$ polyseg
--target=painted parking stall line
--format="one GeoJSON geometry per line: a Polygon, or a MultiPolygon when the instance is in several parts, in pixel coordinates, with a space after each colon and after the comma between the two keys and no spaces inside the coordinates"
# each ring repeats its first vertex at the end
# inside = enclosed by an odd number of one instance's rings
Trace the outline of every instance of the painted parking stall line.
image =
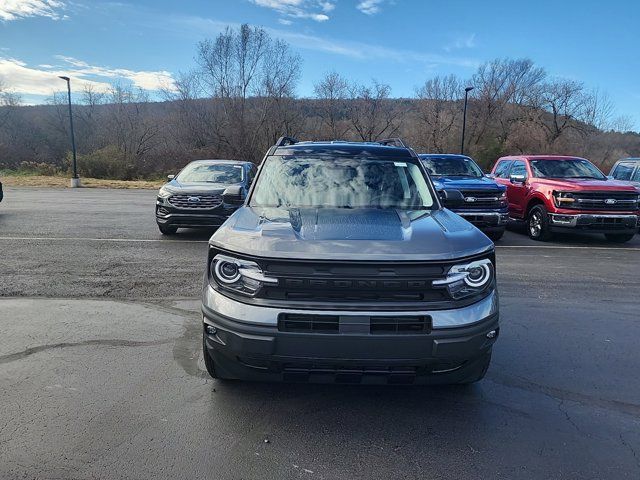
{"type": "Polygon", "coordinates": [[[208,240],[192,240],[184,239],[186,240],[172,239],[138,239],[116,238],[99,238],[77,237],[23,237],[1,236],[0,241],[75,241],[98,242],[130,243],[208,243],[208,240]]]}

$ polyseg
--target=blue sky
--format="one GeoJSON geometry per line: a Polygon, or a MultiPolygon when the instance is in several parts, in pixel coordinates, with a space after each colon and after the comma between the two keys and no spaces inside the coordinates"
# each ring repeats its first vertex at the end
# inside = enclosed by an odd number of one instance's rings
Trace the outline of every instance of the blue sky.
{"type": "Polygon", "coordinates": [[[98,89],[107,87],[110,82],[132,83],[151,92],[170,83],[172,74],[192,68],[197,41],[215,36],[226,26],[248,23],[265,27],[272,35],[288,41],[304,60],[298,95],[311,96],[314,82],[331,69],[352,80],[367,82],[374,78],[391,85],[393,96],[410,96],[418,85],[434,75],[454,73],[468,78],[480,62],[499,57],[528,57],[548,71],[550,75],[582,81],[588,86],[607,93],[615,105],[617,114],[631,116],[636,130],[640,130],[640,29],[637,24],[640,14],[640,3],[636,0],[585,1],[567,0],[524,2],[496,0],[475,1],[461,0],[181,0],[92,1],[86,0],[0,0],[0,77],[28,103],[42,103],[60,84],[55,75],[69,73],[76,85],[93,81],[98,89]]]}

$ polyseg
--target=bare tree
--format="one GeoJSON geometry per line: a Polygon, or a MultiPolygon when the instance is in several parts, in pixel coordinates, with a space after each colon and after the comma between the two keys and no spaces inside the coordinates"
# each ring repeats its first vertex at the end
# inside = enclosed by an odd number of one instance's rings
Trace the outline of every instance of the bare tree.
{"type": "Polygon", "coordinates": [[[19,105],[21,100],[19,95],[7,87],[3,79],[0,77],[0,128],[8,121],[13,109],[19,105]]]}
{"type": "Polygon", "coordinates": [[[281,41],[273,41],[264,29],[243,25],[236,31],[229,27],[214,40],[207,40],[200,42],[196,59],[200,69],[201,78],[209,96],[221,106],[223,128],[219,130],[220,140],[232,155],[240,158],[257,159],[258,152],[263,146],[265,126],[274,103],[293,96],[300,71],[300,57],[290,52],[288,45],[281,41]]]}
{"type": "Polygon", "coordinates": [[[371,86],[356,85],[352,87],[348,110],[348,118],[358,138],[363,141],[374,141],[386,136],[393,136],[399,128],[397,120],[399,113],[389,96],[391,91],[390,86],[374,80],[371,86]]]}
{"type": "Polygon", "coordinates": [[[473,138],[476,145],[482,142],[493,129],[498,141],[502,143],[506,141],[513,125],[525,118],[531,104],[531,92],[546,78],[546,73],[542,68],[536,67],[530,59],[497,59],[481,65],[473,76],[471,82],[473,86],[471,107],[473,119],[470,138],[473,138]]]}
{"type": "Polygon", "coordinates": [[[218,135],[220,124],[213,113],[215,111],[203,99],[203,87],[196,72],[182,72],[177,74],[171,89],[166,88],[162,91],[164,97],[172,106],[172,114],[169,120],[172,124],[171,128],[168,132],[183,148],[201,150],[212,146],[217,147],[215,143],[218,135]]]}
{"type": "Polygon", "coordinates": [[[459,117],[460,107],[459,101],[464,90],[463,82],[453,75],[443,77],[439,76],[428,80],[420,87],[416,91],[417,102],[416,107],[416,118],[418,125],[417,131],[421,135],[417,144],[431,151],[442,153],[450,151],[453,146],[452,137],[452,131],[459,117]]]}
{"type": "Polygon", "coordinates": [[[553,145],[566,131],[573,130],[584,133],[591,127],[588,123],[590,110],[593,103],[583,84],[572,80],[559,79],[544,84],[538,89],[537,102],[535,113],[535,120],[546,132],[549,145],[553,145]]]}
{"type": "Polygon", "coordinates": [[[324,76],[324,78],[314,85],[314,94],[318,101],[319,112],[321,120],[329,138],[334,139],[343,139],[351,127],[345,122],[346,105],[346,101],[349,96],[350,85],[348,81],[335,72],[330,72],[324,76]]]}

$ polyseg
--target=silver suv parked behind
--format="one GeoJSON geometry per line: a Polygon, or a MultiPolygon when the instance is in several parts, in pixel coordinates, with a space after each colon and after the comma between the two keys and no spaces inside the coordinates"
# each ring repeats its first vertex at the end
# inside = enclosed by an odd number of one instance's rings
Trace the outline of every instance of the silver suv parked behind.
{"type": "MultiPolygon", "coordinates": [[[[416,153],[397,139],[376,143],[300,142],[284,137],[268,151],[245,203],[211,237],[203,293],[203,347],[206,366],[212,377],[231,379],[366,383],[470,383],[481,379],[487,370],[499,326],[493,243],[472,225],[443,207],[416,153]]],[[[459,191],[444,190],[449,205],[464,201],[459,191]]]]}

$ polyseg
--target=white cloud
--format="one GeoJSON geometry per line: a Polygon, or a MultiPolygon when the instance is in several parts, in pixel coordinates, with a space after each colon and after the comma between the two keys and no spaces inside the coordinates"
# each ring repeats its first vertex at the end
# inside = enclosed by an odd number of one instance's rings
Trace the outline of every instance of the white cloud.
{"type": "Polygon", "coordinates": [[[404,63],[418,62],[422,64],[446,64],[472,68],[476,68],[478,64],[477,60],[472,59],[413,50],[399,49],[368,43],[334,40],[301,33],[267,28],[271,35],[284,39],[294,47],[330,53],[362,60],[381,60],[404,63]]]}
{"type": "Polygon", "coordinates": [[[370,15],[374,15],[378,13],[384,0],[362,0],[357,4],[356,8],[365,14],[370,15]]]}
{"type": "Polygon", "coordinates": [[[33,67],[18,59],[6,57],[0,57],[0,77],[11,91],[23,95],[33,95],[48,96],[54,92],[64,89],[64,83],[57,77],[62,75],[71,77],[73,90],[78,91],[90,85],[96,92],[108,92],[114,80],[127,80],[141,89],[153,91],[162,88],[173,89],[173,79],[170,73],[165,71],[136,71],[125,69],[114,69],[98,66],[93,66],[71,57],[56,56],[66,64],[54,66],[46,64],[33,67]]]}
{"type": "Polygon", "coordinates": [[[86,62],[71,57],[60,55],[54,56],[70,65],[74,74],[84,76],[92,76],[117,79],[126,79],[131,81],[133,85],[144,90],[159,90],[163,88],[170,88],[173,83],[173,79],[171,73],[167,71],[136,71],[120,68],[114,68],[90,65],[86,62]]]}
{"type": "Polygon", "coordinates": [[[473,33],[468,35],[459,37],[452,42],[444,46],[444,50],[448,52],[453,50],[466,49],[474,48],[476,46],[475,37],[477,36],[473,33]]]}
{"type": "MultiPolygon", "coordinates": [[[[50,95],[55,91],[62,90],[64,86],[62,81],[57,77],[61,75],[70,75],[71,71],[59,69],[45,70],[29,67],[25,62],[12,58],[0,58],[0,77],[4,82],[9,90],[19,94],[34,95],[50,95]]],[[[110,86],[108,83],[96,81],[74,76],[73,81],[74,88],[81,89],[90,84],[97,91],[107,91],[110,86]]]]}
{"type": "Polygon", "coordinates": [[[58,0],[0,0],[0,21],[6,22],[31,17],[40,16],[58,20],[66,17],[59,12],[65,8],[65,3],[58,0]]]}
{"type": "Polygon", "coordinates": [[[285,17],[301,19],[310,19],[319,22],[323,22],[329,20],[327,13],[331,12],[335,7],[334,1],[324,0],[249,0],[253,3],[258,6],[274,10],[285,17]]]}
{"type": "MultiPolygon", "coordinates": [[[[459,66],[469,68],[476,68],[479,63],[476,59],[413,50],[392,48],[370,43],[347,41],[306,34],[295,31],[268,27],[264,29],[273,36],[285,40],[294,48],[330,53],[359,60],[382,60],[395,63],[405,63],[418,62],[422,65],[427,64],[432,66],[442,64],[459,66]]],[[[173,17],[163,22],[163,27],[169,29],[177,34],[187,31],[197,39],[204,35],[214,35],[223,31],[228,27],[237,29],[241,25],[204,17],[190,16],[173,17]]]]}

